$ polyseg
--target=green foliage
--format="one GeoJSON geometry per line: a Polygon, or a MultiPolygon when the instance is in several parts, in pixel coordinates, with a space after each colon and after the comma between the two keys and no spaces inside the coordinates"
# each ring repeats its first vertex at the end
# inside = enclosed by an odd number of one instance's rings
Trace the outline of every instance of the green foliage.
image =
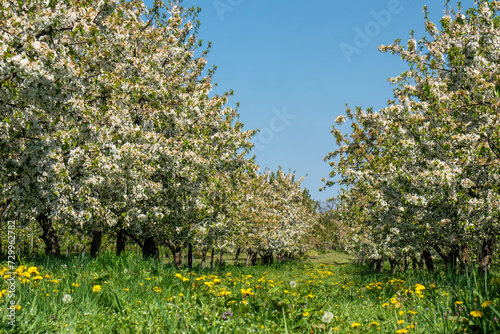
{"type": "MultiPolygon", "coordinates": [[[[395,333],[459,333],[494,333],[499,330],[500,277],[493,275],[484,278],[474,273],[458,275],[449,272],[396,274],[376,274],[361,266],[294,262],[244,268],[228,266],[214,271],[202,270],[198,267],[190,271],[176,269],[151,260],[144,260],[132,254],[123,254],[119,257],[107,252],[96,259],[83,259],[77,257],[39,261],[35,270],[28,262],[18,269],[16,291],[18,295],[15,328],[8,326],[6,307],[11,300],[2,292],[0,316],[2,330],[18,333],[262,333],[395,333]],[[63,299],[67,293],[72,300],[66,304],[63,299]],[[330,311],[331,322],[325,321],[330,311]]],[[[336,253],[330,253],[330,259],[337,261],[343,257],[336,253]]]]}

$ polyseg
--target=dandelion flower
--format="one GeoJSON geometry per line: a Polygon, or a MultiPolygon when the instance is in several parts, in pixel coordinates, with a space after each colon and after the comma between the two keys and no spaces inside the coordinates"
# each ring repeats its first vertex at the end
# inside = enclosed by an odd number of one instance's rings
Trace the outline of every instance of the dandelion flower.
{"type": "Polygon", "coordinates": [[[333,313],[331,312],[325,312],[325,313],[322,318],[322,321],[325,323],[330,323],[333,318],[333,313]]]}
{"type": "Polygon", "coordinates": [[[486,301],[482,303],[481,307],[485,308],[491,306],[493,303],[493,301],[489,300],[490,301],[486,301]]]}
{"type": "Polygon", "coordinates": [[[456,301],[455,303],[456,305],[460,305],[464,303],[461,301],[456,301]]]}
{"type": "Polygon", "coordinates": [[[379,326],[379,323],[374,321],[370,323],[370,325],[375,326],[379,326]]]}
{"type": "Polygon", "coordinates": [[[474,310],[475,311],[470,312],[470,316],[471,315],[474,317],[479,317],[479,318],[483,316],[484,314],[483,312],[474,310]]]}
{"type": "Polygon", "coordinates": [[[62,299],[62,302],[66,304],[71,302],[72,300],[72,299],[71,295],[67,294],[65,294],[62,299]]]}
{"type": "Polygon", "coordinates": [[[292,288],[296,287],[297,283],[294,281],[290,281],[290,283],[289,283],[292,288]]]}
{"type": "Polygon", "coordinates": [[[403,320],[399,320],[398,319],[397,324],[403,324],[406,322],[403,320]]]}
{"type": "Polygon", "coordinates": [[[308,317],[309,316],[309,312],[305,311],[307,312],[305,312],[302,314],[304,317],[308,317]]]}
{"type": "Polygon", "coordinates": [[[92,289],[93,292],[98,292],[103,288],[99,285],[94,285],[92,289]]]}
{"type": "Polygon", "coordinates": [[[410,332],[406,329],[400,329],[395,332],[398,333],[399,334],[400,333],[404,333],[402,334],[410,332]]]}
{"type": "Polygon", "coordinates": [[[356,322],[352,324],[351,327],[351,328],[355,328],[361,326],[361,324],[356,322]]]}

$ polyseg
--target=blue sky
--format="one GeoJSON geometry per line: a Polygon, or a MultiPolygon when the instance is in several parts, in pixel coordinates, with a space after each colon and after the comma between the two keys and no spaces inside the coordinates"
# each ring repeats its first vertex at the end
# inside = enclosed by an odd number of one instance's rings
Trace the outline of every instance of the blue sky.
{"type": "MultiPolygon", "coordinates": [[[[298,177],[308,175],[302,185],[310,190],[313,198],[323,201],[336,195],[338,188],[330,188],[323,192],[317,190],[323,186],[321,179],[328,176],[331,169],[323,159],[327,153],[337,148],[330,131],[336,116],[346,113],[344,105],[383,108],[392,97],[393,87],[386,80],[406,70],[405,64],[395,55],[379,53],[377,45],[390,43],[399,38],[405,43],[412,29],[417,38],[425,35],[422,7],[428,4],[431,20],[438,24],[443,12],[445,1],[415,0],[363,0],[341,1],[312,0],[306,1],[280,0],[183,0],[183,7],[201,7],[199,39],[212,42],[212,48],[208,58],[209,66],[218,66],[214,79],[217,84],[216,94],[233,89],[235,93],[230,102],[230,106],[240,103],[239,112],[246,129],[261,129],[254,139],[256,146],[253,152],[261,169],[268,168],[275,170],[281,165],[285,171],[294,170],[298,177]]],[[[472,0],[462,1],[466,8],[472,5],[472,0]]]]}

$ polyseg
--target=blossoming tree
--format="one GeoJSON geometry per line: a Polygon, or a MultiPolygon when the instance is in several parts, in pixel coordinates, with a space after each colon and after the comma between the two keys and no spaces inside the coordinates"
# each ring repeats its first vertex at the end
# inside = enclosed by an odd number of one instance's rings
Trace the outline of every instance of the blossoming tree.
{"type": "MultiPolygon", "coordinates": [[[[457,258],[466,266],[473,252],[482,269],[488,268],[498,231],[500,141],[498,112],[500,92],[498,71],[499,19],[497,13],[500,3],[496,1],[477,1],[476,7],[465,11],[460,6],[458,10],[448,9],[441,20],[441,29],[427,19],[426,26],[429,37],[416,41],[412,34],[405,48],[398,41],[388,46],[381,46],[379,50],[396,54],[408,63],[409,70],[390,80],[399,85],[394,91],[395,99],[378,112],[359,108],[353,113],[348,109],[347,116],[352,122],[352,134],[344,135],[336,128],[332,130],[341,148],[325,157],[334,168],[331,176],[341,175],[340,183],[350,188],[346,201],[354,202],[349,196],[358,196],[361,191],[368,192],[371,199],[363,202],[364,217],[358,222],[375,242],[378,249],[393,257],[395,252],[420,251],[429,260],[431,248],[447,263],[453,266],[457,258]]],[[[341,115],[336,121],[341,124],[347,118],[341,115]]],[[[332,185],[335,180],[331,179],[326,185],[332,185]]]]}

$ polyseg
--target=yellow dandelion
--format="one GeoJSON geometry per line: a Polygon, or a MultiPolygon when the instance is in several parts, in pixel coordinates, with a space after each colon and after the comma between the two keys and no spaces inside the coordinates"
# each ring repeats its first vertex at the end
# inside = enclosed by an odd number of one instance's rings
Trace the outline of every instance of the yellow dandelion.
{"type": "Polygon", "coordinates": [[[483,312],[474,310],[475,311],[470,312],[470,316],[471,315],[474,317],[479,317],[479,318],[483,316],[484,314],[483,312]]]}
{"type": "Polygon", "coordinates": [[[29,268],[28,268],[27,272],[31,274],[32,273],[39,274],[38,269],[37,271],[37,267],[31,267],[29,268]]]}
{"type": "Polygon", "coordinates": [[[302,314],[304,317],[308,317],[309,316],[309,312],[305,311],[307,312],[305,312],[302,314]]]}
{"type": "Polygon", "coordinates": [[[126,288],[124,288],[123,291],[130,291],[130,289],[126,288]]]}
{"type": "Polygon", "coordinates": [[[399,334],[400,333],[404,333],[402,334],[410,332],[406,329],[400,329],[395,332],[398,333],[399,334]]]}
{"type": "Polygon", "coordinates": [[[379,323],[374,321],[369,324],[372,326],[379,326],[379,323]]]}
{"type": "Polygon", "coordinates": [[[461,305],[464,303],[461,301],[456,301],[455,304],[457,305],[461,305]]]}
{"type": "Polygon", "coordinates": [[[351,328],[355,328],[361,326],[361,324],[356,322],[352,324],[351,323],[351,328]]]}
{"type": "Polygon", "coordinates": [[[486,301],[481,304],[481,307],[485,308],[491,306],[494,302],[490,300],[488,301],[486,301]]]}
{"type": "Polygon", "coordinates": [[[153,290],[155,292],[161,292],[162,290],[162,289],[158,287],[154,287],[153,290]]]}
{"type": "Polygon", "coordinates": [[[398,319],[397,324],[403,324],[406,322],[403,320],[399,320],[398,319]]]}
{"type": "Polygon", "coordinates": [[[94,285],[92,289],[93,292],[98,292],[103,288],[99,285],[94,285]]]}

